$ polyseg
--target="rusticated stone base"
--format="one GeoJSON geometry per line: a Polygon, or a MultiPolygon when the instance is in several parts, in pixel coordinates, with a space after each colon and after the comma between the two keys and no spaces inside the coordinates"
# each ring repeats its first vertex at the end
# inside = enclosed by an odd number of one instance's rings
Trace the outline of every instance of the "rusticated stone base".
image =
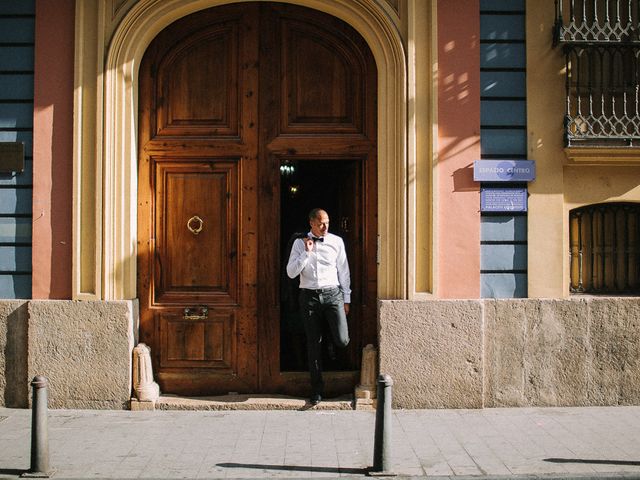
{"type": "Polygon", "coordinates": [[[640,298],[620,297],[580,297],[570,299],[456,300],[410,301],[381,301],[379,307],[380,335],[379,339],[380,371],[391,375],[394,380],[394,407],[399,408],[476,408],[483,407],[640,405],[640,298]]]}
{"type": "MultiPolygon", "coordinates": [[[[379,301],[378,372],[392,375],[394,408],[460,408],[546,406],[640,405],[640,298],[577,297],[569,299],[379,301]]],[[[25,408],[29,401],[29,381],[37,374],[49,378],[49,407],[54,408],[148,408],[140,403],[131,405],[132,354],[137,328],[136,301],[108,302],[48,301],[0,301],[0,406],[25,408]]],[[[370,382],[360,379],[365,388],[355,393],[363,408],[374,404],[370,382]]],[[[250,408],[284,408],[281,404],[262,399],[250,408]]],[[[186,408],[183,403],[172,399],[155,408],[186,408]]],[[[251,402],[236,401],[235,407],[244,407],[251,402]]],[[[230,408],[227,399],[215,408],[230,408]]],[[[187,408],[214,408],[208,403],[187,408]]],[[[350,401],[344,403],[344,408],[352,408],[350,401]]]]}
{"type": "Polygon", "coordinates": [[[390,375],[393,380],[393,408],[480,408],[483,404],[483,354],[482,302],[469,300],[463,301],[440,300],[436,301],[379,301],[379,351],[380,373],[390,375]]]}
{"type": "Polygon", "coordinates": [[[127,408],[131,394],[131,372],[137,307],[135,301],[98,302],[94,301],[33,300],[20,302],[0,302],[0,364],[6,368],[0,368],[0,405],[8,407],[28,407],[28,387],[30,379],[37,375],[46,376],[49,382],[48,396],[50,408],[70,408],[74,409],[97,408],[127,408]],[[11,373],[3,377],[5,371],[11,373]]]}
{"type": "Polygon", "coordinates": [[[568,300],[485,300],[485,407],[515,406],[573,406],[640,405],[640,298],[605,298],[586,297],[568,300]]]}

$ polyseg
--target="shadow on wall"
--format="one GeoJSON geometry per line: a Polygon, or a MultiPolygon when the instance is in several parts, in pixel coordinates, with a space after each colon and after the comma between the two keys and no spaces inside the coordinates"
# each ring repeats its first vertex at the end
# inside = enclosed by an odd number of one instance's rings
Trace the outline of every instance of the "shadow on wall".
{"type": "Polygon", "coordinates": [[[469,164],[464,167],[457,169],[453,172],[453,192],[463,192],[478,191],[478,182],[473,180],[473,164],[469,164]]]}
{"type": "Polygon", "coordinates": [[[10,408],[28,408],[28,400],[29,386],[27,377],[28,373],[27,355],[28,327],[28,306],[26,302],[21,304],[6,317],[6,339],[0,339],[5,341],[3,354],[5,367],[3,372],[5,380],[4,391],[4,406],[10,408]]]}
{"type": "MultiPolygon", "coordinates": [[[[441,171],[448,192],[478,192],[478,183],[473,181],[473,161],[480,158],[480,57],[479,31],[473,21],[465,20],[461,21],[458,10],[444,7],[442,12],[438,11],[438,29],[441,34],[438,39],[438,61],[434,81],[438,86],[438,142],[437,163],[444,164],[441,171]]],[[[472,11],[479,9],[476,0],[462,3],[472,11]]]]}

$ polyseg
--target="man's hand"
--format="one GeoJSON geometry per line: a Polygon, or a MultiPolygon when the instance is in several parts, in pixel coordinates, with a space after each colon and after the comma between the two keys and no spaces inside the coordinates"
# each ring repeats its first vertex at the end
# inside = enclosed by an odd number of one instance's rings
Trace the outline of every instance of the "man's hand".
{"type": "Polygon", "coordinates": [[[350,308],[350,304],[345,303],[344,306],[345,314],[348,315],[349,313],[350,308]]]}
{"type": "Polygon", "coordinates": [[[305,246],[305,250],[308,252],[313,251],[314,242],[312,238],[306,237],[308,238],[303,239],[305,246]]]}

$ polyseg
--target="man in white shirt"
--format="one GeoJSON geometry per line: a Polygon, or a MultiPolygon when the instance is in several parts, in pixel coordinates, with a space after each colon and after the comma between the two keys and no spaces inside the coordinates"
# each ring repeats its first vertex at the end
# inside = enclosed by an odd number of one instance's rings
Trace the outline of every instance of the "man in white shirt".
{"type": "Polygon", "coordinates": [[[349,342],[348,326],[346,317],[349,312],[350,296],[350,273],[344,243],[339,236],[328,233],[329,217],[326,211],[316,208],[309,213],[309,222],[311,229],[305,238],[298,239],[293,244],[286,270],[290,279],[300,275],[300,289],[299,304],[307,338],[308,358],[312,389],[311,404],[316,405],[321,401],[323,392],[322,365],[322,341],[323,323],[327,322],[335,344],[340,347],[346,347],[349,342]]]}

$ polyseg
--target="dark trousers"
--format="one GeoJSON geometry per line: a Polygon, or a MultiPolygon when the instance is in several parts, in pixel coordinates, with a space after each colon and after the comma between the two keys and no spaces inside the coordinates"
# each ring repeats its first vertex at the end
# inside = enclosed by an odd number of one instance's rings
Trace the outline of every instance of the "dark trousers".
{"type": "Polygon", "coordinates": [[[299,298],[301,315],[304,324],[307,341],[308,361],[312,390],[314,394],[323,394],[322,364],[322,338],[324,322],[328,324],[334,344],[339,347],[346,347],[349,342],[348,326],[344,306],[343,294],[340,288],[335,287],[315,290],[301,289],[299,298]]]}

